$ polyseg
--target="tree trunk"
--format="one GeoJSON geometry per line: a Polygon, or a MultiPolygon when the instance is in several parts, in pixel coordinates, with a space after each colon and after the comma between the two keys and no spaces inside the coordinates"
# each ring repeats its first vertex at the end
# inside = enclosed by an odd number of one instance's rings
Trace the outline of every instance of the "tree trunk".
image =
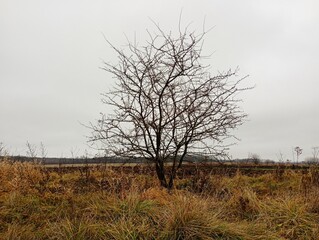
{"type": "Polygon", "coordinates": [[[170,175],[168,186],[168,189],[172,189],[174,185],[174,181],[176,177],[177,171],[180,167],[179,164],[176,168],[175,163],[175,161],[170,175]]]}
{"type": "Polygon", "coordinates": [[[174,185],[174,181],[175,175],[174,177],[172,173],[169,180],[168,188],[170,191],[173,187],[174,185]]]}
{"type": "Polygon", "coordinates": [[[164,168],[162,167],[158,164],[156,164],[156,170],[157,176],[159,180],[162,187],[168,188],[168,186],[165,176],[164,172],[164,168]]]}

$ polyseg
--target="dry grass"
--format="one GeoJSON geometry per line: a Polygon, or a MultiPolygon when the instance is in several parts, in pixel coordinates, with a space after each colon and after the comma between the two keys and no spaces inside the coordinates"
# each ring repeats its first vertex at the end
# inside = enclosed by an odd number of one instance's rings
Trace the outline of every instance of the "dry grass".
{"type": "Polygon", "coordinates": [[[319,203],[318,169],[312,168],[309,172],[299,173],[288,170],[251,177],[243,175],[239,172],[233,177],[200,174],[177,180],[175,190],[168,192],[159,186],[155,177],[143,174],[131,173],[100,166],[80,171],[49,171],[39,164],[2,161],[0,165],[0,239],[115,239],[219,239],[237,240],[246,239],[318,239],[319,203]]]}

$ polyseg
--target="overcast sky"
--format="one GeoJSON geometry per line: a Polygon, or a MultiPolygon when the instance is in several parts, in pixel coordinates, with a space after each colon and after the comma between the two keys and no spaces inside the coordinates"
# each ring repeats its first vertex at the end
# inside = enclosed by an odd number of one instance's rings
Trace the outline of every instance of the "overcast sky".
{"type": "Polygon", "coordinates": [[[91,132],[80,124],[96,120],[101,112],[109,111],[100,101],[100,93],[105,92],[113,81],[110,75],[100,69],[103,60],[112,62],[116,62],[116,55],[105,42],[103,34],[116,46],[122,47],[126,40],[126,35],[130,40],[136,38],[141,45],[146,39],[145,30],[154,28],[149,18],[159,23],[165,31],[177,31],[179,15],[182,9],[184,24],[192,23],[191,28],[200,31],[206,16],[206,27],[215,27],[206,37],[204,47],[205,52],[213,53],[210,62],[213,70],[225,70],[239,66],[239,76],[249,75],[246,85],[256,85],[255,89],[242,94],[244,101],[242,107],[249,116],[249,120],[236,131],[236,136],[242,140],[229,151],[234,158],[247,157],[249,153],[257,153],[263,158],[278,160],[280,152],[284,159],[292,159],[292,147],[299,146],[304,149],[302,158],[311,156],[312,147],[319,145],[319,2],[315,0],[196,0],[142,0],[92,1],[70,0],[66,1],[30,0],[0,0],[0,142],[4,143],[11,153],[24,155],[26,151],[26,141],[38,145],[42,142],[46,146],[49,156],[70,156],[71,151],[81,156],[87,148],[89,152],[94,152],[87,147],[85,136],[91,132]]]}

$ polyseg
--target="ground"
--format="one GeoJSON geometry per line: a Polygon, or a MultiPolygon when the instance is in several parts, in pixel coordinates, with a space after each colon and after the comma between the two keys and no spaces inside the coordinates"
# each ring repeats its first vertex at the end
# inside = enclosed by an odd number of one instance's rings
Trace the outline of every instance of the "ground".
{"type": "Polygon", "coordinates": [[[160,187],[151,166],[114,166],[104,165],[48,168],[41,164],[14,162],[3,160],[0,164],[0,239],[199,239],[318,239],[319,219],[319,168],[315,166],[299,168],[283,165],[264,166],[260,165],[215,165],[214,167],[205,165],[187,165],[180,171],[173,190],[169,191],[160,187]]]}

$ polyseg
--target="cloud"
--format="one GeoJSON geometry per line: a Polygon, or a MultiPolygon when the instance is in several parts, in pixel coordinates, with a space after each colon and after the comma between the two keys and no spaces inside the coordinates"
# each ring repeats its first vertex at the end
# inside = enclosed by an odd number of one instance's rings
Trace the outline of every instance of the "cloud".
{"type": "Polygon", "coordinates": [[[126,35],[130,40],[136,38],[143,45],[147,37],[146,29],[152,30],[154,26],[149,17],[160,24],[165,31],[177,31],[179,16],[182,10],[182,25],[190,24],[191,29],[201,31],[205,16],[207,28],[215,26],[205,40],[204,51],[213,54],[209,61],[214,71],[240,67],[239,76],[251,75],[247,80],[247,85],[256,85],[255,89],[243,94],[243,108],[250,116],[250,120],[235,133],[243,140],[232,151],[233,156],[245,156],[255,149],[262,157],[275,158],[278,151],[282,150],[288,157],[292,145],[301,144],[310,151],[313,145],[319,144],[319,140],[315,131],[319,116],[316,110],[319,103],[317,60],[319,53],[319,16],[317,12],[319,2],[313,0],[257,1],[218,1],[204,0],[199,2],[194,0],[162,1],[74,1],[17,1],[5,0],[0,2],[0,108],[1,114],[0,123],[1,141],[22,152],[26,140],[37,142],[42,141],[50,146],[50,154],[59,156],[61,152],[67,152],[76,145],[85,148],[85,135],[90,133],[77,122],[88,122],[94,120],[100,111],[109,111],[106,107],[100,104],[99,94],[113,84],[114,79],[100,69],[103,60],[113,62],[117,61],[116,54],[108,47],[103,38],[102,33],[118,47],[125,47],[126,35]]]}

